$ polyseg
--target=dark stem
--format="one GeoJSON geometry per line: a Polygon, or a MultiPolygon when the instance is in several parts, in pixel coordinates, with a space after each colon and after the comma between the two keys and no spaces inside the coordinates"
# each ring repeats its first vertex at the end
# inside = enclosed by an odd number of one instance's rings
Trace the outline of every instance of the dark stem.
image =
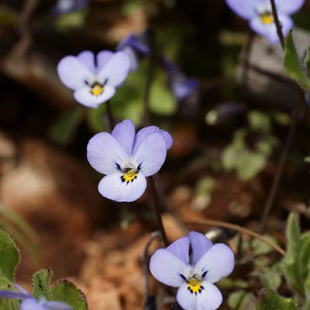
{"type": "Polygon", "coordinates": [[[296,127],[297,119],[296,115],[293,115],[292,120],[288,134],[286,138],[283,152],[281,156],[280,162],[277,168],[275,176],[273,179],[272,186],[267,199],[264,209],[261,222],[260,232],[263,233],[265,229],[269,214],[270,214],[271,207],[274,201],[275,196],[277,192],[279,184],[280,181],[284,170],[284,166],[286,162],[293,139],[296,127]]]}
{"type": "Polygon", "coordinates": [[[146,291],[146,296],[148,297],[150,294],[149,280],[148,275],[149,275],[148,260],[148,253],[150,245],[152,244],[154,240],[161,236],[161,232],[160,231],[156,231],[152,233],[146,245],[142,254],[142,259],[144,275],[145,279],[146,291]]]}
{"type": "Polygon", "coordinates": [[[282,26],[279,20],[277,11],[275,3],[275,0],[270,0],[271,5],[272,9],[272,13],[274,21],[276,26],[277,32],[281,45],[284,50],[285,46],[284,38],[282,30],[282,26]]]}
{"type": "Polygon", "coordinates": [[[150,113],[149,109],[150,103],[150,96],[154,73],[155,55],[155,36],[153,32],[151,32],[150,35],[150,42],[149,44],[150,52],[146,81],[144,97],[143,101],[144,103],[144,109],[143,122],[144,126],[148,125],[150,120],[150,113]]]}
{"type": "Polygon", "coordinates": [[[113,115],[111,107],[110,101],[109,99],[106,103],[106,109],[108,120],[109,127],[110,131],[112,131],[115,125],[115,121],[113,115]]]}
{"type": "Polygon", "coordinates": [[[159,231],[160,231],[162,236],[163,242],[167,248],[168,244],[168,242],[164,228],[162,220],[160,207],[159,205],[159,201],[156,189],[155,182],[153,176],[151,176],[148,178],[150,189],[149,193],[150,195],[149,203],[151,208],[154,212],[155,213],[158,224],[159,231]]]}

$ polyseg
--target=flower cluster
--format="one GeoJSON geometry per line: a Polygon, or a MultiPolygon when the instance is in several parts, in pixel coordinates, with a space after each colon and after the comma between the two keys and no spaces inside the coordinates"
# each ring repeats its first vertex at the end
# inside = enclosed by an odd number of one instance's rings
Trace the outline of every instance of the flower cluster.
{"type": "Polygon", "coordinates": [[[99,192],[105,197],[120,202],[131,202],[137,199],[144,193],[146,186],[146,177],[150,176],[158,172],[165,160],[167,151],[172,145],[172,139],[169,133],[154,126],[145,127],[136,134],[134,123],[130,120],[126,120],[116,126],[111,134],[104,132],[96,134],[89,142],[87,148],[87,158],[92,167],[101,173],[106,175],[100,182],[98,186],[99,192]]]}
{"type": "Polygon", "coordinates": [[[57,68],[59,76],[63,84],[74,91],[74,98],[80,103],[88,107],[96,108],[102,103],[110,99],[114,95],[116,87],[121,85],[126,79],[130,69],[131,64],[130,59],[126,53],[121,51],[114,53],[110,51],[102,51],[97,54],[96,63],[94,54],[90,51],[85,51],[75,56],[66,56],[60,61],[57,68]]]}
{"type": "MultiPolygon", "coordinates": [[[[275,43],[279,41],[279,39],[271,8],[270,0],[226,0],[227,5],[237,14],[243,18],[249,20],[250,28],[255,32],[267,38],[271,43],[275,43]]],[[[304,4],[305,0],[275,0],[276,7],[282,31],[284,36],[291,30],[293,26],[293,22],[289,15],[291,15],[299,10],[304,4]]]]}
{"type": "Polygon", "coordinates": [[[0,291],[0,297],[4,298],[15,299],[21,299],[22,301],[20,305],[20,309],[23,310],[73,310],[73,308],[65,303],[64,302],[56,301],[48,301],[43,297],[42,297],[38,300],[36,299],[20,286],[16,284],[15,285],[19,292],[16,292],[5,290],[0,291]]]}
{"type": "Polygon", "coordinates": [[[188,237],[178,239],[165,249],[158,249],[151,258],[150,263],[150,271],[157,280],[169,286],[175,287],[179,287],[176,298],[181,307],[187,310],[213,310],[218,308],[222,302],[222,294],[214,284],[222,278],[228,276],[232,271],[234,267],[234,255],[230,248],[224,244],[214,244],[203,234],[191,231],[188,237]],[[190,244],[192,251],[192,257],[189,256],[190,244]]]}

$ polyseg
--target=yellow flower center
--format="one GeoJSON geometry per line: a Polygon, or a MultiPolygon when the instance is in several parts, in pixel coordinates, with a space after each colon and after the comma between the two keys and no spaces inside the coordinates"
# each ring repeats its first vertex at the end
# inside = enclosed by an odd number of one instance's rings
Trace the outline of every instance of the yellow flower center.
{"type": "Polygon", "coordinates": [[[92,94],[92,95],[97,96],[101,95],[103,92],[103,88],[104,90],[103,86],[98,83],[95,83],[91,88],[91,90],[90,90],[92,94]]]}
{"type": "Polygon", "coordinates": [[[260,18],[263,24],[268,25],[270,25],[274,23],[274,19],[272,13],[268,12],[266,12],[262,14],[261,13],[260,18]]]}
{"type": "Polygon", "coordinates": [[[193,277],[194,278],[192,278],[188,281],[187,282],[188,290],[193,294],[197,295],[197,293],[201,293],[201,291],[205,288],[201,285],[200,281],[193,277]]]}
{"type": "Polygon", "coordinates": [[[126,182],[128,185],[131,181],[132,183],[137,177],[138,171],[132,170],[134,169],[129,169],[127,172],[126,169],[125,170],[126,173],[122,176],[121,177],[122,182],[126,182]]]}

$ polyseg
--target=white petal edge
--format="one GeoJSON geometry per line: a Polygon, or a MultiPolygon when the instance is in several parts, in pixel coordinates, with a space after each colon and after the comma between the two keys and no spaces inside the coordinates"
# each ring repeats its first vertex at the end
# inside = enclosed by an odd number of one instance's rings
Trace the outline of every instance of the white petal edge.
{"type": "Polygon", "coordinates": [[[104,90],[102,94],[97,96],[93,95],[90,91],[90,87],[86,86],[75,91],[74,93],[74,97],[76,101],[85,106],[88,107],[96,108],[97,107],[111,98],[115,93],[115,88],[112,87],[108,85],[104,85],[104,90]]]}
{"type": "Polygon", "coordinates": [[[201,292],[196,295],[190,292],[186,283],[183,284],[178,290],[176,298],[181,307],[185,310],[213,310],[217,309],[221,304],[223,300],[222,294],[216,286],[203,280],[202,284],[204,288],[201,292]]]}
{"type": "Polygon", "coordinates": [[[122,182],[121,177],[124,174],[120,172],[117,172],[106,176],[99,182],[98,189],[101,195],[109,199],[119,202],[132,202],[140,198],[143,194],[146,188],[146,180],[144,176],[140,173],[138,173],[137,178],[127,184],[126,182],[122,182]]]}

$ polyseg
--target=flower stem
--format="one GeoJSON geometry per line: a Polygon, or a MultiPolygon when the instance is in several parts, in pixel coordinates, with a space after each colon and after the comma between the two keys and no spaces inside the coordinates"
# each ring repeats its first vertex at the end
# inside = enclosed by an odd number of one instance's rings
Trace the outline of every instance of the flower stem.
{"type": "Polygon", "coordinates": [[[149,42],[150,53],[146,81],[144,97],[143,103],[144,101],[144,108],[143,123],[145,126],[149,124],[150,114],[149,108],[150,104],[150,96],[154,73],[155,55],[155,36],[153,32],[154,31],[150,31],[150,44],[149,42]]]}
{"type": "Polygon", "coordinates": [[[168,246],[168,242],[163,224],[162,220],[160,207],[159,205],[159,201],[156,189],[155,182],[153,176],[150,176],[148,179],[150,187],[150,192],[149,190],[150,198],[151,198],[149,201],[150,205],[156,216],[158,224],[159,231],[160,231],[162,236],[163,242],[166,245],[164,246],[168,246]]]}
{"type": "Polygon", "coordinates": [[[109,99],[106,103],[106,109],[108,121],[110,131],[112,131],[115,125],[115,121],[113,115],[111,107],[110,101],[109,99]]]}
{"type": "Polygon", "coordinates": [[[282,47],[283,49],[285,48],[284,35],[283,37],[282,27],[278,17],[277,9],[275,4],[275,0],[270,0],[270,2],[272,9],[272,13],[275,24],[276,25],[277,33],[278,36],[282,47]]]}

